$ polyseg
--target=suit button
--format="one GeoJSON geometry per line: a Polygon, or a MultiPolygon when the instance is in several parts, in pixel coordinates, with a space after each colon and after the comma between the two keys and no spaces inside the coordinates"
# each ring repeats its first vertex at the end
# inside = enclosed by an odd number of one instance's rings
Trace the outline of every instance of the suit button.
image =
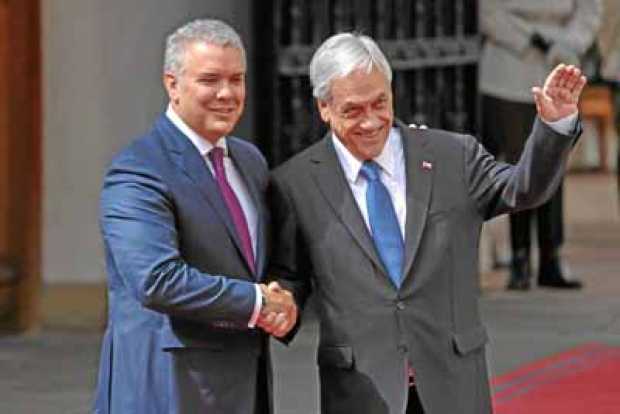
{"type": "Polygon", "coordinates": [[[405,309],[406,306],[404,302],[400,301],[398,303],[397,301],[396,308],[401,311],[405,309]]]}

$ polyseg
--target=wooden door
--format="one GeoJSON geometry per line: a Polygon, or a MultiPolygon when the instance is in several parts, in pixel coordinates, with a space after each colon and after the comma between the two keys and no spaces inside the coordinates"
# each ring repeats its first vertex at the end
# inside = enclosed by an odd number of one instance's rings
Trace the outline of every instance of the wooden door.
{"type": "Polygon", "coordinates": [[[0,258],[5,257],[7,253],[7,231],[8,220],[7,222],[8,202],[9,197],[8,190],[8,162],[9,158],[8,135],[8,122],[7,117],[8,113],[7,98],[7,78],[6,71],[8,58],[7,53],[7,21],[8,9],[6,1],[0,1],[0,258]]]}
{"type": "Polygon", "coordinates": [[[0,321],[0,329],[23,330],[35,327],[39,319],[40,263],[41,217],[41,69],[40,36],[40,0],[0,0],[0,259],[14,269],[16,274],[16,283],[9,285],[12,310],[8,317],[0,321]]]}

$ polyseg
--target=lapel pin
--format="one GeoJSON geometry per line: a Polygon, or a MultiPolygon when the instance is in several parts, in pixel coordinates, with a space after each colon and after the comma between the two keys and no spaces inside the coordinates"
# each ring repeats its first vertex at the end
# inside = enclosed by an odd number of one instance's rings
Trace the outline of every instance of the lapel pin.
{"type": "Polygon", "coordinates": [[[427,171],[431,171],[433,167],[432,163],[428,161],[422,161],[422,166],[421,164],[422,170],[427,171]]]}

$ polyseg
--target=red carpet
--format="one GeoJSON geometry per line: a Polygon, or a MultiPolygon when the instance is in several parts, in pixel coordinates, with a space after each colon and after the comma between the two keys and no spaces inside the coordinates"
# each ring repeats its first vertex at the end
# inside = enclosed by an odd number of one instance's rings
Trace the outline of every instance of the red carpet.
{"type": "Polygon", "coordinates": [[[600,344],[588,344],[530,364],[492,380],[494,413],[499,414],[620,414],[620,349],[600,344]]]}

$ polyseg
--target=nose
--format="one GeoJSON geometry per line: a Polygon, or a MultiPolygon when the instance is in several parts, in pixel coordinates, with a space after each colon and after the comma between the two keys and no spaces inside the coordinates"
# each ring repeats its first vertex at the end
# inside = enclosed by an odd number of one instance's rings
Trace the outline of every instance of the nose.
{"type": "Polygon", "coordinates": [[[370,113],[365,116],[363,120],[360,124],[360,127],[365,130],[370,131],[380,128],[382,124],[381,120],[374,114],[370,113]]]}
{"type": "Polygon", "coordinates": [[[220,99],[227,99],[232,98],[233,94],[231,86],[229,82],[224,80],[225,81],[222,81],[219,88],[218,89],[217,94],[217,98],[220,99]]]}

